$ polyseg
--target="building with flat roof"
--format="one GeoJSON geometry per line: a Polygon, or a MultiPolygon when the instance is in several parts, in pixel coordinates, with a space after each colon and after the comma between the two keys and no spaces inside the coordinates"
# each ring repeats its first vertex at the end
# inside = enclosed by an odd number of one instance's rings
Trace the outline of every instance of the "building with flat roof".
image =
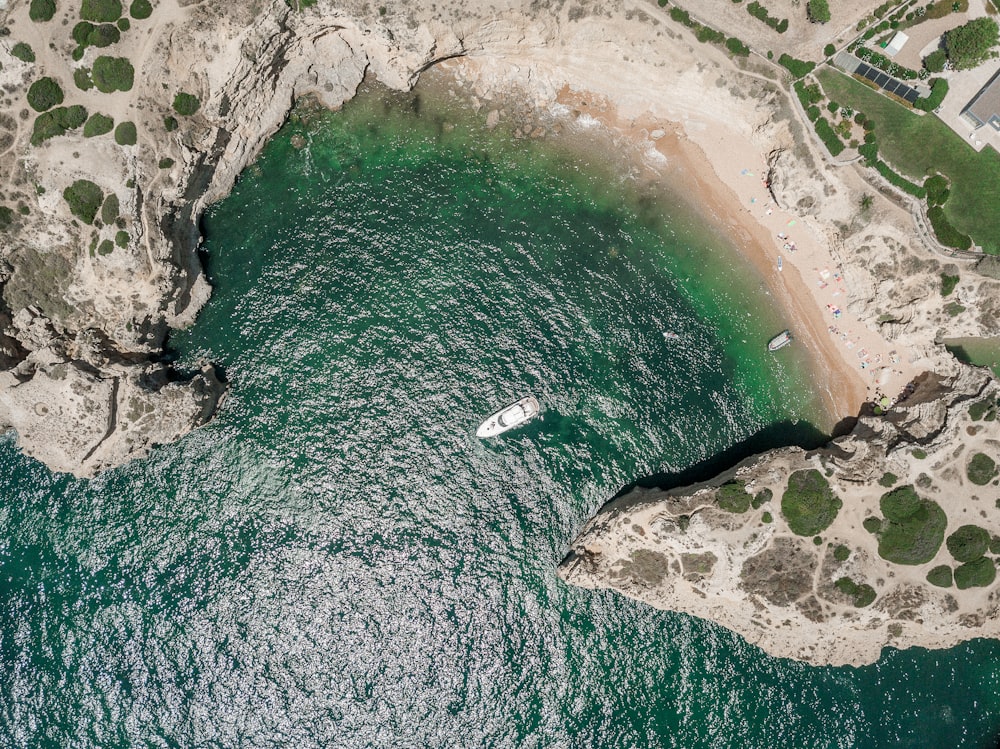
{"type": "Polygon", "coordinates": [[[1000,133],[1000,70],[999,70],[966,106],[960,114],[976,128],[988,125],[1000,133]]]}

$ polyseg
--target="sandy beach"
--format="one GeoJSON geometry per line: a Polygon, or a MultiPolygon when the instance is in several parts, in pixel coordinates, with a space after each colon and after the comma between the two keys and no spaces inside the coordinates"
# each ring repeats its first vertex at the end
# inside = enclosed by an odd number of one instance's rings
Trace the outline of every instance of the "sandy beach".
{"type": "MultiPolygon", "coordinates": [[[[706,218],[725,228],[736,248],[753,264],[784,308],[796,345],[804,345],[810,353],[813,387],[830,417],[829,428],[843,418],[856,416],[863,403],[895,398],[921,370],[911,365],[907,353],[898,345],[886,340],[849,312],[850,280],[832,250],[810,221],[776,204],[766,184],[768,166],[764,155],[753,143],[722,124],[710,122],[690,136],[676,123],[645,117],[626,119],[617,112],[614,102],[591,92],[562,88],[558,102],[586,114],[636,144],[639,154],[652,145],[674,172],[683,173],[689,200],[706,218]]],[[[658,166],[655,160],[645,159],[645,167],[656,170],[658,166]]]]}

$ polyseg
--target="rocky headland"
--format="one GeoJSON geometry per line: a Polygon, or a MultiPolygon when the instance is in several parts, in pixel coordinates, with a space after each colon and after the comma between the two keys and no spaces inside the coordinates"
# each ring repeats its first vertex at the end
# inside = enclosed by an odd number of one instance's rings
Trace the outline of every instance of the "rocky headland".
{"type": "MultiPolygon", "coordinates": [[[[988,401],[996,386],[987,373],[957,364],[938,343],[942,338],[1000,333],[1000,284],[973,271],[976,259],[941,258],[918,239],[909,211],[889,189],[881,196],[854,166],[830,166],[797,120],[779,69],[758,58],[737,63],[721,48],[700,44],[653,2],[627,2],[616,10],[586,3],[437,4],[401,7],[257,0],[242,4],[164,0],[145,13],[125,4],[114,31],[76,39],[80,5],[59,3],[46,20],[28,0],[10,0],[0,7],[0,85],[0,172],[4,227],[0,232],[0,426],[15,429],[21,448],[54,469],[88,477],[177,438],[211,418],[225,390],[209,362],[199,372],[177,371],[163,357],[168,331],[191,324],[211,292],[198,260],[199,218],[208,205],[224,197],[303,94],[333,109],[350,99],[367,76],[395,89],[408,89],[430,67],[447,60],[457,93],[491,125],[506,122],[523,137],[543,137],[553,116],[621,127],[656,166],[656,145],[672,141],[721,176],[722,143],[764,159],[773,200],[800,220],[843,270],[848,293],[843,304],[870,332],[905,354],[898,373],[920,373],[908,395],[882,414],[864,414],[852,434],[819,451],[781,450],[749,461],[712,484],[735,486],[758,506],[741,513],[722,509],[712,486],[668,493],[634,492],[603,509],[576,542],[560,573],[573,584],[614,588],[655,605],[716,619],[772,652],[814,662],[868,662],[883,644],[940,646],[992,633],[993,588],[936,589],[925,581],[925,566],[943,566],[939,556],[918,566],[886,566],[862,522],[879,511],[885,473],[926,498],[939,496],[951,526],[978,523],[996,535],[995,483],[972,489],[965,461],[978,452],[1000,458],[994,408],[970,417],[970,406],[988,401]],[[757,499],[766,488],[776,505],[793,473],[817,470],[844,506],[822,532],[802,538],[788,529],[779,509],[757,499]],[[62,110],[42,133],[27,93],[44,76],[58,82],[62,110]],[[135,129],[111,132],[73,122],[75,106],[135,129]],[[940,295],[941,273],[961,276],[952,298],[964,312],[957,315],[940,295]],[[135,75],[111,80],[98,57],[126,59],[135,75]],[[74,189],[81,181],[94,184],[97,195],[74,189]],[[875,193],[867,209],[857,208],[866,193],[875,193]],[[842,545],[847,559],[831,556],[842,545]]],[[[832,393],[863,385],[855,371],[821,385],[832,393]]],[[[733,230],[748,247],[755,237],[734,222],[733,230]]]]}

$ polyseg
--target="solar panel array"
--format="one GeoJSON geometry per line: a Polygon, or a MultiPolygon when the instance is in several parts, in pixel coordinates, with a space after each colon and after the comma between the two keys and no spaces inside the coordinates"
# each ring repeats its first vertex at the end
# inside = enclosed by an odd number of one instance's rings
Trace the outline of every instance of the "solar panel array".
{"type": "Polygon", "coordinates": [[[914,89],[898,81],[880,70],[876,69],[862,61],[854,72],[870,80],[883,89],[903,99],[912,104],[919,98],[918,92],[914,89]]]}

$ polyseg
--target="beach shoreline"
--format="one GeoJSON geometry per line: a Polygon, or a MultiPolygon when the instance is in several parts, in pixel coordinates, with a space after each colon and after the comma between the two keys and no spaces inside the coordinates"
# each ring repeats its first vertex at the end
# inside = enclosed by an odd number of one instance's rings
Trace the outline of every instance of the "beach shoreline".
{"type": "MultiPolygon", "coordinates": [[[[829,433],[843,420],[855,418],[866,403],[893,402],[907,384],[924,371],[904,347],[886,339],[850,310],[851,281],[815,218],[804,216],[777,204],[765,180],[769,170],[766,153],[742,133],[720,121],[703,118],[694,123],[654,115],[652,106],[640,113],[625,113],[614,97],[563,82],[547,107],[559,109],[572,125],[575,114],[600,123],[614,140],[623,140],[624,155],[653,178],[665,178],[664,166],[669,167],[671,183],[682,177],[687,205],[727,234],[733,248],[753,266],[784,311],[796,344],[806,348],[812,387],[825,412],[826,423],[816,425],[829,433]]],[[[492,76],[479,69],[479,62],[465,59],[443,63],[440,67],[460,83],[475,86],[492,76]]],[[[529,88],[536,75],[526,77],[521,97],[529,101],[545,97],[529,88]]],[[[508,90],[506,97],[516,97],[518,93],[508,90]]]]}

